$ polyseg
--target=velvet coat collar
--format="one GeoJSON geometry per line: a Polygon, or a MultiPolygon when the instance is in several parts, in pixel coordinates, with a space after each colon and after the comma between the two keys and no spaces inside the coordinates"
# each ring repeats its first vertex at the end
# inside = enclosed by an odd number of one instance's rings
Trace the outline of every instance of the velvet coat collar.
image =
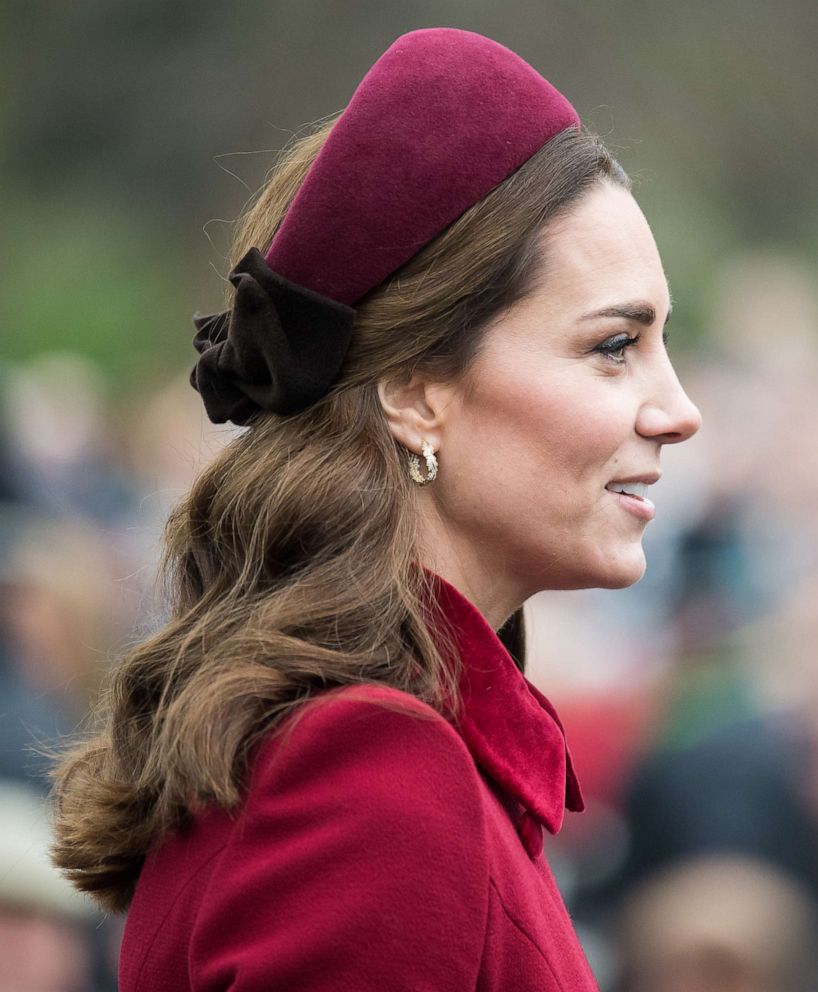
{"type": "Polygon", "coordinates": [[[553,705],[523,675],[493,629],[475,605],[450,583],[431,571],[425,569],[433,592],[434,629],[447,630],[462,662],[460,688],[462,704],[458,719],[458,728],[477,765],[524,809],[517,828],[531,856],[542,850],[542,826],[555,835],[562,826],[565,808],[577,812],[584,810],[584,801],[568,748],[562,724],[553,705]]]}

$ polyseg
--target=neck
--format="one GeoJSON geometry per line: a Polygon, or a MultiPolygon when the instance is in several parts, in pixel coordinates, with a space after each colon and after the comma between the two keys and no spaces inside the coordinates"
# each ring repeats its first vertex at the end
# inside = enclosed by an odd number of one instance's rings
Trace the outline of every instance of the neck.
{"type": "Polygon", "coordinates": [[[526,597],[513,577],[503,565],[494,561],[475,543],[458,534],[455,528],[441,518],[431,500],[421,500],[421,546],[418,553],[420,563],[450,583],[478,609],[495,631],[500,629],[511,614],[520,607],[526,597]]]}

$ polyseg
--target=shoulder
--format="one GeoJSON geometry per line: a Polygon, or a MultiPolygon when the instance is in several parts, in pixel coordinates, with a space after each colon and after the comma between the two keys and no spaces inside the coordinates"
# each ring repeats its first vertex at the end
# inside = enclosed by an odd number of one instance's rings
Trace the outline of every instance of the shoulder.
{"type": "Polygon", "coordinates": [[[351,719],[358,720],[370,718],[379,713],[387,712],[400,717],[430,721],[448,729],[457,736],[456,732],[440,713],[415,696],[387,685],[372,683],[364,683],[356,685],[347,685],[322,692],[312,697],[292,712],[292,718],[285,721],[293,725],[302,724],[330,724],[351,719]]]}
{"type": "Polygon", "coordinates": [[[329,690],[300,705],[261,745],[251,781],[251,796],[284,789],[314,778],[326,782],[344,778],[348,789],[363,788],[370,794],[388,791],[399,775],[403,793],[412,788],[421,793],[447,786],[449,802],[461,797],[472,813],[480,791],[480,777],[470,753],[459,733],[440,713],[414,696],[387,686],[368,684],[329,690]]]}
{"type": "Polygon", "coordinates": [[[199,988],[250,990],[289,988],[374,990],[400,988],[473,988],[479,970],[489,906],[489,858],[481,782],[470,754],[456,730],[436,711],[408,694],[377,685],[335,689],[305,704],[263,741],[254,761],[246,801],[199,906],[191,957],[199,988]]]}
{"type": "Polygon", "coordinates": [[[411,694],[385,685],[366,683],[340,687],[317,694],[291,712],[279,728],[273,733],[271,741],[280,741],[296,733],[300,736],[336,730],[351,730],[363,722],[386,730],[400,727],[404,728],[416,722],[427,725],[426,732],[464,745],[458,733],[443,716],[429,705],[411,694]]]}

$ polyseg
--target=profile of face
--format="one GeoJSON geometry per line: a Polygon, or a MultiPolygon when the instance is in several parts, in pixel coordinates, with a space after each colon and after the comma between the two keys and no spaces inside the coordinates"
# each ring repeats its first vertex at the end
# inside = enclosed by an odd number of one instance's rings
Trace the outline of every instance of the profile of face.
{"type": "Polygon", "coordinates": [[[419,453],[422,439],[429,439],[439,458],[438,478],[418,493],[422,517],[422,562],[457,585],[497,627],[533,593],[544,589],[621,588],[639,581],[647,567],[641,541],[651,516],[651,504],[606,488],[612,483],[636,479],[657,482],[663,445],[688,440],[700,428],[701,414],[682,389],[666,349],[663,329],[670,312],[670,295],[655,241],[645,218],[629,191],[602,179],[543,230],[543,259],[533,292],[488,327],[476,359],[461,382],[436,383],[414,376],[407,384],[381,383],[380,396],[393,434],[406,448],[419,453]]]}

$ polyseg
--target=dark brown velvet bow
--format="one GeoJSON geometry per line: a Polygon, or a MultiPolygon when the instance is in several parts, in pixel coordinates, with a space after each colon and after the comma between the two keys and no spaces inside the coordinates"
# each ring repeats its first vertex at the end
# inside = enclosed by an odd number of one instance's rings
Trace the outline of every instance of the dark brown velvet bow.
{"type": "Polygon", "coordinates": [[[273,271],[257,248],[251,248],[227,276],[235,289],[234,307],[224,313],[193,317],[197,332],[192,343],[201,356],[191,373],[190,383],[200,394],[211,422],[245,424],[262,409],[284,415],[305,409],[326,393],[338,374],[350,342],[355,309],[291,282],[273,271]]]}

